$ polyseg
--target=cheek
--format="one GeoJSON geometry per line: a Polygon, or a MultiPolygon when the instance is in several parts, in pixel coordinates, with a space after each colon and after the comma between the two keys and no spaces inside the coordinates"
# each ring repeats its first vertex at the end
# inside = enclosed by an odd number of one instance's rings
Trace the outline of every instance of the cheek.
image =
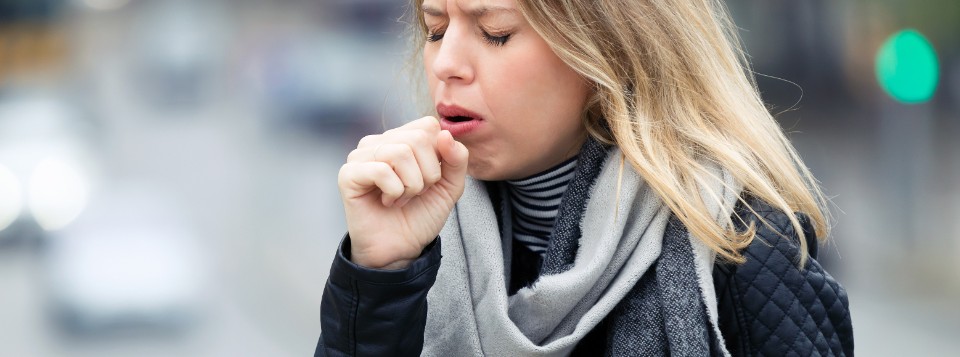
{"type": "Polygon", "coordinates": [[[572,130],[580,125],[580,114],[585,104],[588,88],[584,80],[552,53],[544,43],[543,47],[531,46],[522,51],[516,50],[519,46],[498,59],[493,71],[496,75],[485,78],[483,91],[487,103],[497,118],[524,131],[533,130],[572,130]]]}

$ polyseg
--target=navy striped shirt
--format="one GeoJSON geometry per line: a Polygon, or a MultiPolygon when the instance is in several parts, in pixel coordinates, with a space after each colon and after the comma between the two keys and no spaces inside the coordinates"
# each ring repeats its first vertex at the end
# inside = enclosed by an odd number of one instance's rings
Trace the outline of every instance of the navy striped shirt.
{"type": "Polygon", "coordinates": [[[577,160],[576,156],[545,171],[525,179],[507,181],[509,189],[510,200],[512,211],[512,226],[514,239],[521,243],[532,251],[541,255],[546,251],[553,227],[563,195],[576,172],[577,160]]]}

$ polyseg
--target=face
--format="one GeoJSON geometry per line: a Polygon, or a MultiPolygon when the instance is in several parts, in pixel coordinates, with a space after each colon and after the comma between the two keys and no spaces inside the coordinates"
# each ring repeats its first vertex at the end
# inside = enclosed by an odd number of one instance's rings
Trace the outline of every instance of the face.
{"type": "Polygon", "coordinates": [[[541,172],[577,154],[587,135],[580,118],[589,92],[588,82],[559,59],[543,39],[524,18],[513,0],[424,0],[422,9],[428,33],[424,51],[424,64],[430,91],[442,126],[470,150],[469,175],[482,180],[520,179],[541,172]]]}

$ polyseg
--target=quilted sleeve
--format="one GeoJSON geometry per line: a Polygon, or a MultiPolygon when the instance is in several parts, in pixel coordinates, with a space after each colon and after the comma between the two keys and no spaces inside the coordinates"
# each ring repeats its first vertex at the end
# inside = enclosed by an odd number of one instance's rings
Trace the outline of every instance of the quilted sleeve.
{"type": "Polygon", "coordinates": [[[800,252],[797,234],[786,215],[762,203],[750,205],[771,224],[772,228],[759,223],[754,216],[758,231],[756,238],[744,252],[747,261],[740,265],[717,265],[714,271],[714,281],[717,288],[719,312],[719,325],[728,349],[734,356],[852,356],[854,344],[848,298],[844,288],[830,276],[815,259],[817,246],[812,226],[805,218],[801,220],[811,249],[809,262],[802,269],[798,267],[800,252]]]}

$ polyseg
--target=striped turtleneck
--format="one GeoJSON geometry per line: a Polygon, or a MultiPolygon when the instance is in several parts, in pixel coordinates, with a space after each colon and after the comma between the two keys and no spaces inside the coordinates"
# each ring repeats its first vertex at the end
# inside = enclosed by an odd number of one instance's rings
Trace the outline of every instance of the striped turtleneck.
{"type": "Polygon", "coordinates": [[[536,175],[524,179],[507,181],[509,189],[509,197],[512,210],[512,227],[514,239],[541,256],[545,253],[563,195],[567,188],[569,183],[576,173],[577,158],[576,156],[536,175]]]}

